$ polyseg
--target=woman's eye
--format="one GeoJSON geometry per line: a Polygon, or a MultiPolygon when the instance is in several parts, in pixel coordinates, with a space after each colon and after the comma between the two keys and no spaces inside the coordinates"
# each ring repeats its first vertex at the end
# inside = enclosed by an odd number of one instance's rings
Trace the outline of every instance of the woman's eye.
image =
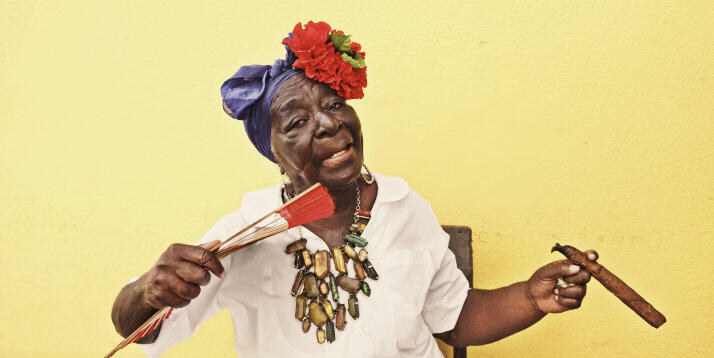
{"type": "Polygon", "coordinates": [[[303,117],[292,122],[289,129],[291,129],[290,130],[298,127],[305,123],[306,121],[303,117]]]}
{"type": "Polygon", "coordinates": [[[329,109],[332,110],[338,109],[344,106],[344,103],[340,102],[335,102],[330,105],[329,109]]]}

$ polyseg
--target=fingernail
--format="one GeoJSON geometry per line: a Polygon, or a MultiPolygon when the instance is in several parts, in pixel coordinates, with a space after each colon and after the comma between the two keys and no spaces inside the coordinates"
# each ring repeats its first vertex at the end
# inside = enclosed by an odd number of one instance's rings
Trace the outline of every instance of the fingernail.
{"type": "Polygon", "coordinates": [[[224,272],[223,270],[219,276],[220,278],[224,278],[226,274],[225,270],[224,272]]]}
{"type": "Polygon", "coordinates": [[[570,271],[568,272],[574,273],[578,272],[580,269],[580,267],[576,265],[570,265],[568,269],[570,271]]]}
{"type": "Polygon", "coordinates": [[[556,295],[555,297],[554,295],[555,300],[557,301],[559,298],[560,297],[556,295]]]}
{"type": "Polygon", "coordinates": [[[554,294],[557,295],[559,294],[559,292],[558,288],[555,288],[554,290],[554,294]]]}
{"type": "Polygon", "coordinates": [[[588,259],[593,260],[595,259],[595,255],[591,253],[592,254],[588,254],[588,259]]]}

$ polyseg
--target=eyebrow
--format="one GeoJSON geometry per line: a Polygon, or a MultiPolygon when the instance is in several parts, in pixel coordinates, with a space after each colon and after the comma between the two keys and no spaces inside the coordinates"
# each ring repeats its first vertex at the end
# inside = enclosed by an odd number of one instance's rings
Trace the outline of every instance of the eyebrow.
{"type": "Polygon", "coordinates": [[[282,113],[285,112],[292,110],[297,104],[301,102],[300,98],[295,97],[289,100],[278,109],[278,112],[282,113]]]}

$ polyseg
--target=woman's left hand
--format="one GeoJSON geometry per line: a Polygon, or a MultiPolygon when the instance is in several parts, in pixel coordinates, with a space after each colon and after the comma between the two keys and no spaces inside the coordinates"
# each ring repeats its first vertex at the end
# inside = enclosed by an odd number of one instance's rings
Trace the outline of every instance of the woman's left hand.
{"type": "MultiPolygon", "coordinates": [[[[544,313],[558,313],[574,309],[579,308],[586,293],[586,283],[590,281],[591,275],[587,271],[580,268],[579,266],[573,265],[567,260],[561,260],[546,265],[537,270],[526,283],[526,288],[528,297],[533,303],[537,309],[544,313]],[[567,287],[556,287],[559,276],[567,283],[574,285],[567,287]]],[[[597,251],[589,250],[585,252],[588,259],[595,262],[598,258],[597,251]]]]}

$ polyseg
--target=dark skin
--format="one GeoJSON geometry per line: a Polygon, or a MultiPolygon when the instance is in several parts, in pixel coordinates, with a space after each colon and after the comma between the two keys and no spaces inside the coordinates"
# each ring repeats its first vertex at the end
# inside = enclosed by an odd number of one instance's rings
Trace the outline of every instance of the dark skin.
{"type": "MultiPolygon", "coordinates": [[[[318,182],[326,186],[335,199],[336,208],[334,216],[304,225],[330,246],[342,246],[355,207],[355,186],[359,185],[361,193],[361,208],[370,211],[378,190],[376,183],[368,185],[361,179],[360,170],[363,160],[363,144],[360,120],[352,107],[325,84],[317,83],[299,74],[287,80],[278,90],[271,105],[271,143],[278,165],[292,181],[287,189],[291,194],[298,193],[318,182]]],[[[470,289],[454,330],[433,335],[456,347],[486,344],[503,338],[526,328],[535,323],[549,313],[558,313],[580,307],[586,292],[586,284],[590,279],[590,274],[565,260],[550,263],[536,270],[528,280],[493,290],[470,289]],[[574,286],[555,289],[558,276],[574,286]]],[[[161,307],[183,307],[200,294],[200,286],[210,282],[209,271],[218,276],[224,275],[223,267],[215,256],[205,249],[209,243],[201,246],[173,244],[161,256],[155,265],[137,281],[124,287],[114,303],[112,318],[117,330],[123,337],[127,336],[161,307]]],[[[153,342],[158,334],[158,328],[154,333],[142,339],[140,343],[153,342]]],[[[589,259],[597,260],[597,253],[591,250],[586,252],[589,259]]]]}

